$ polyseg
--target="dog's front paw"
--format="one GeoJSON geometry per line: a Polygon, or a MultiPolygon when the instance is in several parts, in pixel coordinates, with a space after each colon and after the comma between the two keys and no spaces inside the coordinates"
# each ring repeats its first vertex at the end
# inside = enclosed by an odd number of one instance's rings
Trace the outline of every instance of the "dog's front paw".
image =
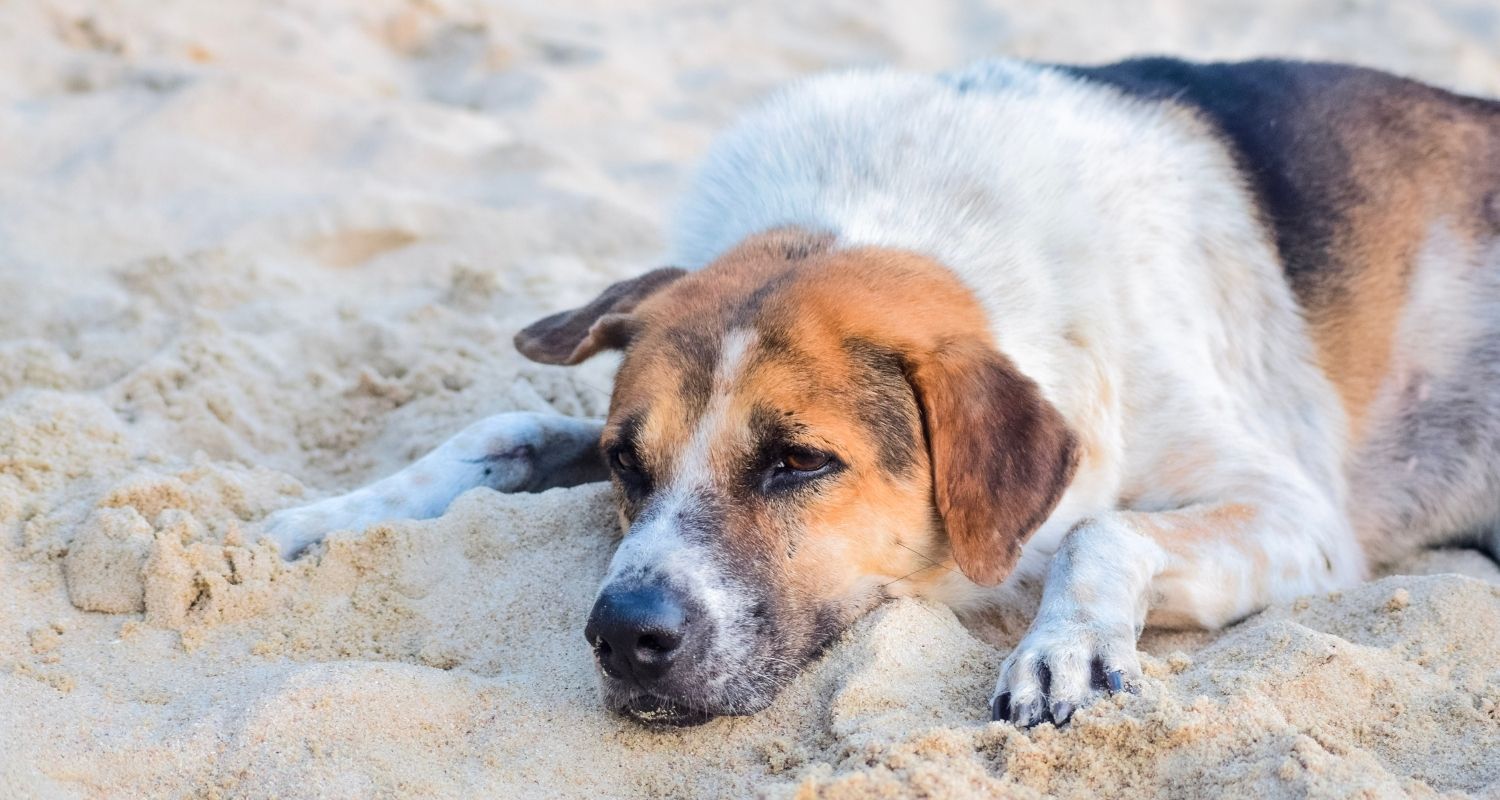
{"type": "Polygon", "coordinates": [[[288,560],[296,558],[309,546],[320,541],[331,531],[357,528],[362,520],[356,518],[341,497],[302,506],[284,509],[271,514],[262,522],[260,538],[277,542],[281,557],[288,560]]]}
{"type": "Polygon", "coordinates": [[[1133,628],[1116,629],[1096,622],[1039,618],[1003,664],[995,692],[991,700],[991,718],[996,721],[1008,721],[1022,727],[1031,727],[1046,720],[1062,727],[1076,710],[1108,694],[1137,691],[1140,672],[1133,628]]]}

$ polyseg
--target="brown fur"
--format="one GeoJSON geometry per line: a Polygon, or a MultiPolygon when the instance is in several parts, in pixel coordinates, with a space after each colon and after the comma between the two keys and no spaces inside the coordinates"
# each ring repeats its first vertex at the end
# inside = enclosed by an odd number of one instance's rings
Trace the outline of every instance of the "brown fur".
{"type": "Polygon", "coordinates": [[[948,346],[917,362],[911,376],[925,413],[937,508],[943,518],[953,556],[967,577],[982,585],[997,585],[1015,567],[1025,540],[1045,521],[1071,479],[1078,462],[1076,440],[1055,407],[1041,399],[1037,386],[1018,372],[1009,360],[981,341],[948,346]]]}

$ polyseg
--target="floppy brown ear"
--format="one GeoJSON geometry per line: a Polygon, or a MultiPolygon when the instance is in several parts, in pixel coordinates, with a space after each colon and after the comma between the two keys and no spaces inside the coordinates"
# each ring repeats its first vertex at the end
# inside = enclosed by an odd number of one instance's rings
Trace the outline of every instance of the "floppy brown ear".
{"type": "Polygon", "coordinates": [[[1038,386],[987,343],[949,345],[910,366],[910,378],[922,410],[934,480],[935,497],[957,565],[968,578],[981,585],[996,585],[1010,573],[1020,556],[1022,545],[1049,516],[1073,477],[1078,461],[1076,438],[1057,409],[1043,397],[1038,386]]]}
{"type": "Polygon", "coordinates": [[[551,315],[532,324],[515,335],[513,344],[521,354],[534,361],[548,364],[575,365],[605,349],[624,349],[639,329],[639,321],[630,312],[649,296],[686,274],[685,270],[674,267],[664,267],[609,286],[595,300],[580,308],[551,315]]]}

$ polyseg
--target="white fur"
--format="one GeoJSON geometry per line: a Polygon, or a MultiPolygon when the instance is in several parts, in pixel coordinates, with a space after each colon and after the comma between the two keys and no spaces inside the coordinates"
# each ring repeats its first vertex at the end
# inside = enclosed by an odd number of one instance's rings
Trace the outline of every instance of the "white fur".
{"type": "Polygon", "coordinates": [[[461,493],[483,485],[506,492],[527,490],[552,473],[591,456],[598,444],[603,422],[530,412],[498,414],[475,422],[415,463],[384,479],[342,495],[276,512],[262,526],[267,538],[277,542],[282,556],[291,559],[333,530],[358,530],[377,522],[393,519],[421,519],[439,516],[461,493]]]}
{"type": "MultiPolygon", "coordinates": [[[[714,634],[708,637],[710,648],[703,658],[718,663],[741,664],[754,645],[742,623],[748,599],[735,582],[729,580],[703,540],[685,534],[680,515],[690,514],[696,500],[693,494],[672,490],[659,497],[627,533],[612,558],[609,569],[601,585],[600,594],[627,591],[636,587],[666,584],[687,597],[702,611],[714,634]]],[[[711,681],[717,685],[704,688],[717,689],[735,676],[730,671],[720,671],[711,681]]]]}
{"type": "Polygon", "coordinates": [[[677,467],[670,484],[676,492],[686,495],[695,489],[708,486],[714,479],[709,462],[711,445],[720,438],[722,428],[726,423],[726,416],[731,396],[730,390],[743,366],[744,359],[755,343],[756,335],[752,329],[737,328],[727,333],[719,353],[711,386],[709,405],[699,420],[689,444],[677,457],[677,467]]]}

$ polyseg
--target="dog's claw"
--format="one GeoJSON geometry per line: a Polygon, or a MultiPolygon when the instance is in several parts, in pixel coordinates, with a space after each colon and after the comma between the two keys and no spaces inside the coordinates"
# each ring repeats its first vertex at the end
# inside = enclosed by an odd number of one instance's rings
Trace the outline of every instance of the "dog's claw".
{"type": "Polygon", "coordinates": [[[1107,673],[1106,677],[1108,689],[1111,694],[1115,694],[1125,690],[1123,671],[1116,670],[1107,673]]]}
{"type": "Polygon", "coordinates": [[[1065,701],[1060,701],[1053,704],[1051,708],[1051,715],[1055,726],[1061,727],[1067,724],[1075,709],[1074,705],[1065,701]]]}
{"type": "Polygon", "coordinates": [[[993,699],[991,705],[991,717],[992,721],[1008,722],[1011,716],[1010,693],[1006,692],[1000,694],[993,699]]]}
{"type": "Polygon", "coordinates": [[[1033,699],[1016,707],[1013,722],[1020,728],[1030,728],[1036,726],[1046,719],[1047,711],[1041,699],[1033,699]]]}

